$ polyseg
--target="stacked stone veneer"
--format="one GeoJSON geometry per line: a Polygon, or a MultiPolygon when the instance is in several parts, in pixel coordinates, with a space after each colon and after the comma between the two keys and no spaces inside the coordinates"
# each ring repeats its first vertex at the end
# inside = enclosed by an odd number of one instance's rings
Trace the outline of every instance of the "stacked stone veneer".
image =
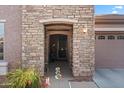
{"type": "MultiPolygon", "coordinates": [[[[44,49],[45,45],[45,38],[44,40],[45,35],[44,24],[46,24],[46,23],[40,21],[43,21],[41,20],[56,19],[66,19],[66,21],[64,23],[68,24],[67,19],[75,20],[78,22],[74,22],[70,23],[73,25],[73,39],[72,37],[73,42],[73,46],[72,53],[73,53],[72,58],[72,62],[73,68],[72,66],[73,75],[77,77],[79,76],[80,77],[82,76],[87,77],[92,76],[92,73],[90,72],[94,71],[94,48],[95,40],[94,35],[95,37],[94,26],[94,10],[93,6],[88,6],[82,5],[80,6],[22,6],[22,55],[23,67],[37,67],[40,71],[42,76],[44,73],[45,53],[44,49]],[[87,32],[83,32],[83,31],[86,27],[87,28],[87,32]]],[[[59,21],[54,21],[57,23],[62,23],[60,22],[64,20],[57,20],[59,21]]],[[[51,23],[55,23],[53,22],[46,22],[48,23],[47,24],[51,23]]]]}

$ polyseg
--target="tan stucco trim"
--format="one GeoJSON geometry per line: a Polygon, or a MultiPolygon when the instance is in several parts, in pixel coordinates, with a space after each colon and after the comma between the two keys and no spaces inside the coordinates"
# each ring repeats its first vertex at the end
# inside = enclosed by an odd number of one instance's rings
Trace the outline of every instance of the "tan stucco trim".
{"type": "Polygon", "coordinates": [[[95,28],[95,31],[124,31],[124,28],[95,28]]]}
{"type": "Polygon", "coordinates": [[[3,23],[7,21],[3,19],[0,19],[0,23],[3,23]]]}
{"type": "Polygon", "coordinates": [[[105,15],[95,16],[95,23],[98,24],[124,24],[124,15],[112,14],[108,14],[110,15],[105,15]]]}
{"type": "Polygon", "coordinates": [[[55,23],[66,23],[64,22],[72,24],[74,23],[77,23],[79,21],[77,20],[71,19],[59,18],[53,18],[55,19],[51,19],[39,20],[39,22],[44,24],[55,23]]]}
{"type": "Polygon", "coordinates": [[[95,19],[101,19],[99,20],[103,19],[101,20],[108,19],[112,19],[116,20],[114,19],[120,20],[118,19],[124,20],[124,15],[114,14],[107,14],[105,15],[97,15],[96,14],[95,19]]]}

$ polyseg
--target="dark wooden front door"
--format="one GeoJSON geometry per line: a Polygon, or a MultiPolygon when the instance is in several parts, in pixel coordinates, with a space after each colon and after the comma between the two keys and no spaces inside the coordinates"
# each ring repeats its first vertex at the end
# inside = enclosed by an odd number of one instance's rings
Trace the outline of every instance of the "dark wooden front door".
{"type": "Polygon", "coordinates": [[[56,61],[60,60],[58,61],[65,60],[63,61],[67,60],[67,36],[65,35],[50,35],[50,39],[49,50],[49,56],[50,62],[56,61]]]}

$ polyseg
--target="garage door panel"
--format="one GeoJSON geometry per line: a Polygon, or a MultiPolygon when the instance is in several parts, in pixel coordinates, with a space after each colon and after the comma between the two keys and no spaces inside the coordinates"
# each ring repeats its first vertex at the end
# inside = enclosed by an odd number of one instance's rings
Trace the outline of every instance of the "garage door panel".
{"type": "Polygon", "coordinates": [[[124,68],[124,40],[109,40],[105,39],[107,40],[96,40],[95,56],[96,62],[96,67],[111,68],[124,68]]]}

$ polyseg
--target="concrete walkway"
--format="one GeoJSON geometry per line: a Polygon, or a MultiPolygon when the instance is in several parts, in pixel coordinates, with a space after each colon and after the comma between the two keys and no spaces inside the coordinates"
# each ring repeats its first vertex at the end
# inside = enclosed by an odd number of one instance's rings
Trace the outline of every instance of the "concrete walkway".
{"type": "Polygon", "coordinates": [[[73,81],[74,79],[72,75],[71,70],[70,71],[69,67],[66,62],[56,62],[52,64],[51,62],[49,69],[50,67],[49,72],[51,73],[49,73],[51,85],[50,88],[98,88],[96,87],[105,88],[124,88],[124,69],[96,69],[96,71],[93,78],[94,82],[79,82],[73,81]],[[59,80],[55,79],[55,68],[59,66],[61,69],[62,79],[59,80]]]}
{"type": "Polygon", "coordinates": [[[83,81],[81,82],[71,82],[71,88],[97,88],[97,85],[93,82],[87,82],[83,81]]]}
{"type": "Polygon", "coordinates": [[[94,81],[96,82],[99,87],[104,88],[124,88],[124,69],[97,69],[95,74],[94,77],[94,81]]]}
{"type": "Polygon", "coordinates": [[[50,63],[49,68],[49,73],[51,85],[50,88],[69,88],[69,85],[68,80],[71,80],[72,79],[72,75],[71,70],[67,67],[69,67],[67,62],[59,61],[61,62],[56,62],[50,63]],[[60,67],[61,68],[61,72],[62,78],[58,80],[55,78],[55,69],[56,67],[60,67]]]}
{"type": "Polygon", "coordinates": [[[93,82],[82,82],[70,81],[75,79],[73,78],[71,69],[69,69],[69,66],[67,62],[55,62],[53,63],[52,63],[48,66],[50,66],[49,69],[50,83],[52,84],[48,87],[51,88],[96,88],[97,87],[95,83],[93,82]],[[56,67],[60,67],[61,69],[62,78],[58,80],[56,79],[55,78],[55,69],[56,67]]]}

